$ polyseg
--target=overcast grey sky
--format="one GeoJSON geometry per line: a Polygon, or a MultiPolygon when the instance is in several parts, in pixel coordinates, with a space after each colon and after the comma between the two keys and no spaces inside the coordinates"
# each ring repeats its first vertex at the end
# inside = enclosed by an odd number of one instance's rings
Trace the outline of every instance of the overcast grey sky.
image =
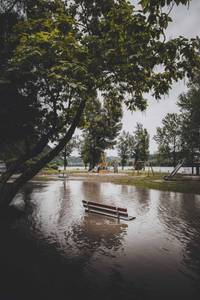
{"type": "MultiPolygon", "coordinates": [[[[156,151],[157,147],[156,143],[152,139],[156,131],[156,127],[160,126],[162,120],[164,116],[168,113],[178,112],[178,107],[176,106],[176,102],[178,95],[187,89],[183,81],[178,83],[174,84],[168,96],[162,97],[162,99],[158,102],[150,96],[148,97],[149,101],[149,106],[145,113],[137,112],[131,113],[125,110],[123,118],[123,129],[127,131],[132,132],[137,122],[139,122],[143,124],[145,128],[147,128],[150,135],[150,152],[152,153],[156,151]]],[[[173,19],[173,23],[171,23],[167,31],[167,38],[173,38],[183,34],[186,37],[193,37],[200,36],[200,0],[192,0],[189,9],[186,7],[181,5],[173,9],[171,16],[173,19]]],[[[106,155],[115,155],[117,154],[116,150],[109,150],[106,155]]]]}

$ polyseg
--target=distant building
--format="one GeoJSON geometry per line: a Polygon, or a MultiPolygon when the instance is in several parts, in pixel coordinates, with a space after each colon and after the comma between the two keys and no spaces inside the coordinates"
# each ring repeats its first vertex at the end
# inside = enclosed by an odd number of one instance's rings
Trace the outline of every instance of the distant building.
{"type": "Polygon", "coordinates": [[[0,161],[0,174],[6,171],[6,166],[4,162],[2,161],[0,161]]]}

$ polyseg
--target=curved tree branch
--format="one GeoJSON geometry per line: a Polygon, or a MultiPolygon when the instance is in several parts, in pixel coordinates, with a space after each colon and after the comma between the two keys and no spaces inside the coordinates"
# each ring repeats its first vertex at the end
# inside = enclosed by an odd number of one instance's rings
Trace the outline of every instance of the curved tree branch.
{"type": "Polygon", "coordinates": [[[13,186],[9,201],[11,201],[14,196],[25,183],[33,177],[48,163],[57,155],[60,153],[60,152],[69,141],[72,137],[75,131],[75,130],[80,122],[82,114],[84,110],[86,101],[83,99],[80,103],[73,121],[70,127],[65,135],[61,140],[57,146],[46,155],[39,160],[32,166],[26,169],[24,173],[18,178],[17,178],[13,184],[13,186]]]}

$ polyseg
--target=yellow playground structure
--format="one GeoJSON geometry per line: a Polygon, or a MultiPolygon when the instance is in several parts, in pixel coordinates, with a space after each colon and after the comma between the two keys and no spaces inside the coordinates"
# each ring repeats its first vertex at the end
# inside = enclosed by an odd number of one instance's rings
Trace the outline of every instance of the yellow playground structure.
{"type": "Polygon", "coordinates": [[[101,155],[101,160],[99,164],[97,166],[97,172],[100,173],[109,173],[110,171],[108,169],[108,163],[106,161],[106,154],[103,152],[101,155]]]}

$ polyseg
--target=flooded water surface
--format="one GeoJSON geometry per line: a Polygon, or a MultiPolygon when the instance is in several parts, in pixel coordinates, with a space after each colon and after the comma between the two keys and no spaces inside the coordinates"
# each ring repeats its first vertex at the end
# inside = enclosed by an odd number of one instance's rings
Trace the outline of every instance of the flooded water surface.
{"type": "Polygon", "coordinates": [[[1,228],[0,270],[1,276],[0,299],[85,299],[128,299],[200,299],[200,196],[196,195],[157,191],[109,183],[95,182],[80,180],[67,180],[65,181],[32,182],[27,185],[14,201],[19,204],[23,198],[25,205],[25,216],[12,222],[9,228],[1,228]],[[85,213],[81,203],[82,199],[128,208],[129,215],[137,217],[134,221],[119,221],[103,216],[85,213]]]}

